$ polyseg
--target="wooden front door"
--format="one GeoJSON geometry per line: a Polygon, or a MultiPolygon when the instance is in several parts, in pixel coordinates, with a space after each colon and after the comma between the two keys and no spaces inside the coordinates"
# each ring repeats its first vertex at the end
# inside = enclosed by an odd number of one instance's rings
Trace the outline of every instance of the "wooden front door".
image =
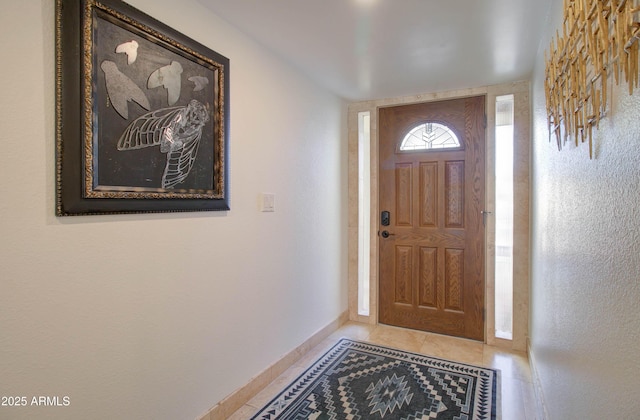
{"type": "MultiPolygon", "coordinates": [[[[389,213],[380,214],[379,227],[379,284],[380,292],[379,319],[382,323],[484,341],[484,225],[483,220],[485,184],[484,165],[485,125],[484,96],[381,108],[379,112],[380,196],[380,211],[389,213]],[[401,144],[408,132],[425,123],[421,138],[437,147],[437,141],[428,138],[433,132],[433,127],[447,127],[457,138],[459,146],[449,144],[446,148],[423,148],[418,144],[415,150],[401,150],[401,144]]],[[[415,145],[419,130],[413,140],[415,145]]]]}

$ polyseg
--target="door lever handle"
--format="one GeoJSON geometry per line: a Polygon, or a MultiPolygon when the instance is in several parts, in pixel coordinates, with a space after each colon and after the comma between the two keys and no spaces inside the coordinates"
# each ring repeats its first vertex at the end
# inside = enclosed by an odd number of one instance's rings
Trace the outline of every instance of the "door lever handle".
{"type": "Polygon", "coordinates": [[[486,216],[493,213],[490,211],[482,210],[481,212],[483,219],[483,226],[486,226],[486,216]]]}
{"type": "Polygon", "coordinates": [[[393,233],[391,233],[386,230],[385,230],[380,233],[380,235],[384,238],[388,238],[390,236],[395,236],[395,234],[393,233]]]}

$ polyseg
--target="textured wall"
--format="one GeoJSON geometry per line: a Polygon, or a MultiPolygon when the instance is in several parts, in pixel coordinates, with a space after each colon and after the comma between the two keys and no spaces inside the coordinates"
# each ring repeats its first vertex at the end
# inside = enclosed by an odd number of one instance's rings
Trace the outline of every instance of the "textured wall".
{"type": "MultiPolygon", "coordinates": [[[[626,86],[615,90],[611,111],[594,136],[595,159],[589,160],[587,144],[567,146],[562,152],[558,152],[553,140],[549,143],[545,111],[543,83],[544,59],[540,50],[533,83],[534,117],[532,204],[532,290],[531,347],[550,419],[636,419],[640,410],[640,358],[638,350],[640,343],[640,183],[640,91],[629,97],[626,86]]],[[[562,16],[562,0],[554,0],[548,35],[555,32],[562,16]]],[[[546,38],[542,43],[545,48],[549,44],[546,38]]]]}
{"type": "Polygon", "coordinates": [[[54,1],[43,0],[4,4],[0,20],[2,50],[0,116],[2,150],[0,158],[0,396],[70,396],[70,407],[0,408],[0,418],[129,419],[193,419],[346,311],[346,146],[345,109],[341,100],[317,87],[193,0],[136,0],[129,3],[231,59],[230,212],[55,218],[54,213],[54,1]],[[276,193],[276,213],[260,213],[257,208],[260,192],[276,193]]]}

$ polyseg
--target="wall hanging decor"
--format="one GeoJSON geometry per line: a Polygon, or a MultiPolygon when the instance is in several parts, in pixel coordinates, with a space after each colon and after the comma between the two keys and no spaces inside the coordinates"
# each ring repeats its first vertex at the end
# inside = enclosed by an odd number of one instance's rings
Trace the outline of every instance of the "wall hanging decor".
{"type": "Polygon", "coordinates": [[[592,141],[593,128],[598,128],[600,119],[607,115],[610,91],[609,82],[617,84],[621,83],[623,77],[629,88],[630,95],[638,85],[638,58],[640,29],[638,0],[564,0],[564,13],[561,35],[559,30],[545,55],[546,68],[545,75],[545,94],[550,135],[555,134],[559,151],[571,137],[577,144],[588,141],[590,158],[594,157],[592,141]]]}
{"type": "Polygon", "coordinates": [[[56,0],[56,212],[58,216],[96,214],[220,210],[228,210],[229,66],[228,59],[119,0],[56,0]]]}

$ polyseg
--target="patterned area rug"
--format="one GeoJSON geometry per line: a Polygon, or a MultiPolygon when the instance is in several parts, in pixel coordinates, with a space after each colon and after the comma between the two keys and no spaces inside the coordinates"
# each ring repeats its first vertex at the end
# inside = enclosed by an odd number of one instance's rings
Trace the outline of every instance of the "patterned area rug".
{"type": "Polygon", "coordinates": [[[255,415],[252,419],[419,419],[449,419],[456,420],[499,419],[499,371],[396,350],[385,347],[343,339],[331,349],[255,415]]]}

